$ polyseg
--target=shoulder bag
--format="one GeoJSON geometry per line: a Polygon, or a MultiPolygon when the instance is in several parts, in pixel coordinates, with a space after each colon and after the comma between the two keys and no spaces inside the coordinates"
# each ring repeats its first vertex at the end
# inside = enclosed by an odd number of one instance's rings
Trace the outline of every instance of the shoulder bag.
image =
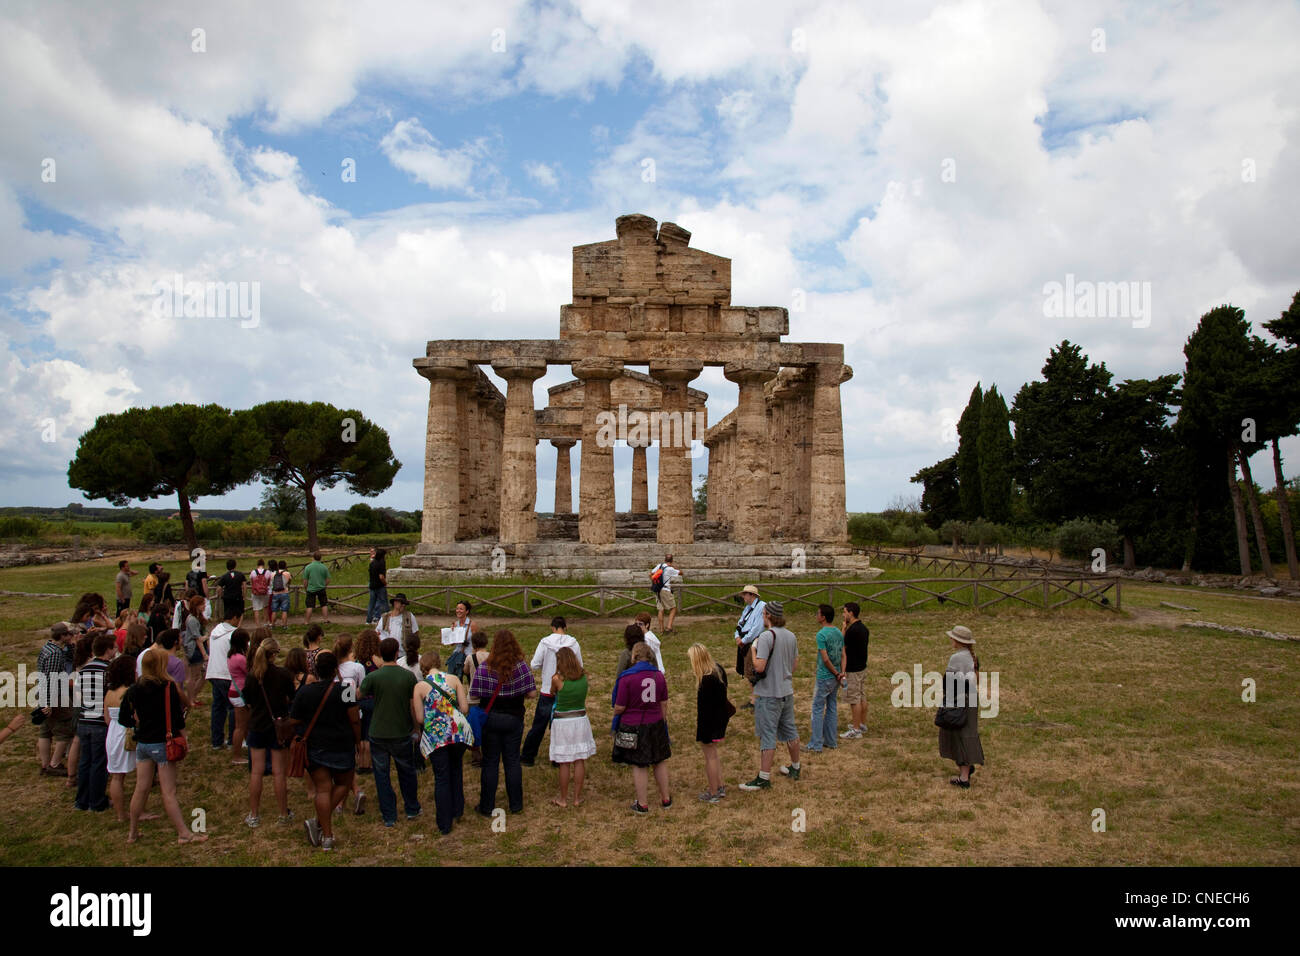
{"type": "Polygon", "coordinates": [[[165,704],[166,742],[165,752],[168,763],[177,763],[184,759],[188,752],[188,743],[183,734],[173,735],[170,703],[173,683],[169,682],[163,685],[165,704]]]}
{"type": "Polygon", "coordinates": [[[264,682],[266,674],[271,672],[269,668],[258,682],[268,713],[271,718],[278,743],[283,747],[289,745],[295,737],[293,722],[287,717],[279,717],[275,715],[265,688],[264,682]]]}
{"type": "Polygon", "coordinates": [[[295,737],[289,747],[289,763],[288,776],[301,778],[306,774],[307,754],[306,742],[313,730],[327,700],[335,685],[331,682],[325,686],[325,691],[315,713],[302,736],[295,737]]]}
{"type": "Polygon", "coordinates": [[[764,634],[771,633],[773,637],[773,653],[776,646],[776,636],[773,630],[767,629],[760,634],[749,646],[745,657],[744,670],[744,675],[751,685],[758,685],[767,675],[767,670],[759,674],[756,670],[754,664],[754,658],[757,642],[764,634]]]}
{"type": "Polygon", "coordinates": [[[941,729],[955,731],[964,728],[967,722],[967,707],[948,706],[945,700],[945,705],[938,708],[934,721],[935,725],[941,729]]]}
{"type": "Polygon", "coordinates": [[[497,679],[497,686],[486,708],[476,705],[471,707],[467,716],[476,741],[481,741],[483,726],[501,689],[502,683],[500,676],[493,674],[497,679]]]}

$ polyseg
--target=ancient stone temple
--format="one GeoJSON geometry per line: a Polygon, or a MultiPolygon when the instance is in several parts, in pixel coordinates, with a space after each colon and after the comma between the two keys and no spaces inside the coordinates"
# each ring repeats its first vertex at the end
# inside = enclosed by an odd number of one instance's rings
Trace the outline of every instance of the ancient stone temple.
{"type": "Polygon", "coordinates": [[[429,383],[422,542],[390,576],[395,582],[492,572],[494,552],[509,573],[598,574],[604,579],[639,581],[666,548],[673,551],[689,579],[866,568],[847,546],[840,385],[852,376],[839,344],[786,342],[789,320],[786,308],[732,305],[730,260],[689,247],[690,233],[675,224],[629,214],[616,220],[616,239],[573,247],[573,303],[561,307],[559,336],[549,340],[432,340],[413,366],[429,383]],[[737,409],[708,429],[705,393],[690,386],[705,366],[719,366],[738,391],[737,409]],[[544,439],[557,449],[554,508],[538,520],[536,447],[544,439]],[[632,509],[629,515],[615,514],[614,446],[621,441],[633,449],[632,509]],[[547,408],[534,409],[533,383],[553,365],[570,366],[575,380],[549,389],[547,408]],[[691,473],[703,470],[701,442],[708,452],[708,515],[695,516],[691,473]],[[646,448],[658,446],[657,512],[649,512],[646,448]],[[571,450],[579,446],[578,508],[572,513],[571,450]],[[483,370],[485,365],[507,383],[504,397],[483,370]]]}

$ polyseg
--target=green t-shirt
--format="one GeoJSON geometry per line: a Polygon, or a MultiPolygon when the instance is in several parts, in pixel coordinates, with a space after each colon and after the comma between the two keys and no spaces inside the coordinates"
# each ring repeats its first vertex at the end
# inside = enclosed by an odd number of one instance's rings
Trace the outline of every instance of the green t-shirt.
{"type": "MultiPolygon", "coordinates": [[[[844,647],[844,637],[840,630],[832,626],[822,627],[817,633],[816,640],[819,651],[824,649],[828,658],[839,668],[841,661],[841,653],[844,647]]],[[[817,680],[835,680],[835,673],[827,667],[818,652],[817,680]]]]}
{"type": "Polygon", "coordinates": [[[329,579],[329,570],[323,562],[313,561],[304,568],[303,574],[306,581],[307,590],[312,592],[319,591],[325,588],[329,579]]]}
{"type": "Polygon", "coordinates": [[[373,696],[375,701],[369,732],[371,738],[399,739],[408,737],[414,729],[411,704],[417,679],[413,673],[400,665],[385,665],[367,675],[360,684],[360,695],[373,696]]]}

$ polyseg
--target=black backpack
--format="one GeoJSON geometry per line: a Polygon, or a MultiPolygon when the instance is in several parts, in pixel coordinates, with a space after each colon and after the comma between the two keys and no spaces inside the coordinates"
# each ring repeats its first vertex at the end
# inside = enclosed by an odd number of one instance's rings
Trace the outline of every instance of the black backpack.
{"type": "Polygon", "coordinates": [[[277,570],[274,575],[272,580],[271,587],[273,591],[279,591],[283,590],[285,586],[282,572],[277,570]]]}
{"type": "Polygon", "coordinates": [[[186,583],[188,588],[196,593],[203,594],[201,582],[205,575],[201,572],[194,570],[190,570],[186,575],[186,583]]]}
{"type": "Polygon", "coordinates": [[[653,571],[651,577],[651,592],[657,595],[663,588],[666,578],[666,568],[662,566],[658,568],[658,577],[655,577],[653,571]]]}

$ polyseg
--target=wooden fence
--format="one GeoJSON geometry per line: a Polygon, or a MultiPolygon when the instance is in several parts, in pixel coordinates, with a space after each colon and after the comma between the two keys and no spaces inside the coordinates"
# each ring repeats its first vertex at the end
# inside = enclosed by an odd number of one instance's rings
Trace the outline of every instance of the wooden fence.
{"type": "Polygon", "coordinates": [[[994,555],[978,557],[952,557],[928,554],[918,551],[894,550],[877,547],[869,547],[861,550],[875,561],[908,569],[940,575],[981,578],[1042,576],[1055,577],[1076,577],[1078,573],[1056,570],[1040,564],[1022,565],[999,563],[994,555]]]}
{"type": "MultiPolygon", "coordinates": [[[[765,582],[761,588],[765,599],[781,601],[788,608],[815,610],[822,602],[838,608],[847,601],[892,610],[910,611],[931,605],[983,609],[1005,603],[1052,610],[1079,602],[1117,611],[1121,603],[1121,578],[1097,576],[1035,576],[993,579],[940,577],[890,581],[765,582]]],[[[470,601],[476,616],[520,617],[565,615],[569,616],[630,617],[643,610],[656,612],[654,595],[645,587],[631,586],[534,584],[453,584],[433,586],[406,585],[403,589],[416,616],[452,617],[457,601],[470,601]]],[[[680,614],[734,614],[741,608],[741,585],[723,584],[678,585],[675,593],[680,614]]],[[[359,614],[365,614],[369,590],[353,586],[330,588],[330,606],[359,614]]],[[[291,613],[298,614],[304,602],[302,585],[292,585],[291,613]]],[[[222,615],[220,594],[212,599],[214,616],[222,615]]]]}

